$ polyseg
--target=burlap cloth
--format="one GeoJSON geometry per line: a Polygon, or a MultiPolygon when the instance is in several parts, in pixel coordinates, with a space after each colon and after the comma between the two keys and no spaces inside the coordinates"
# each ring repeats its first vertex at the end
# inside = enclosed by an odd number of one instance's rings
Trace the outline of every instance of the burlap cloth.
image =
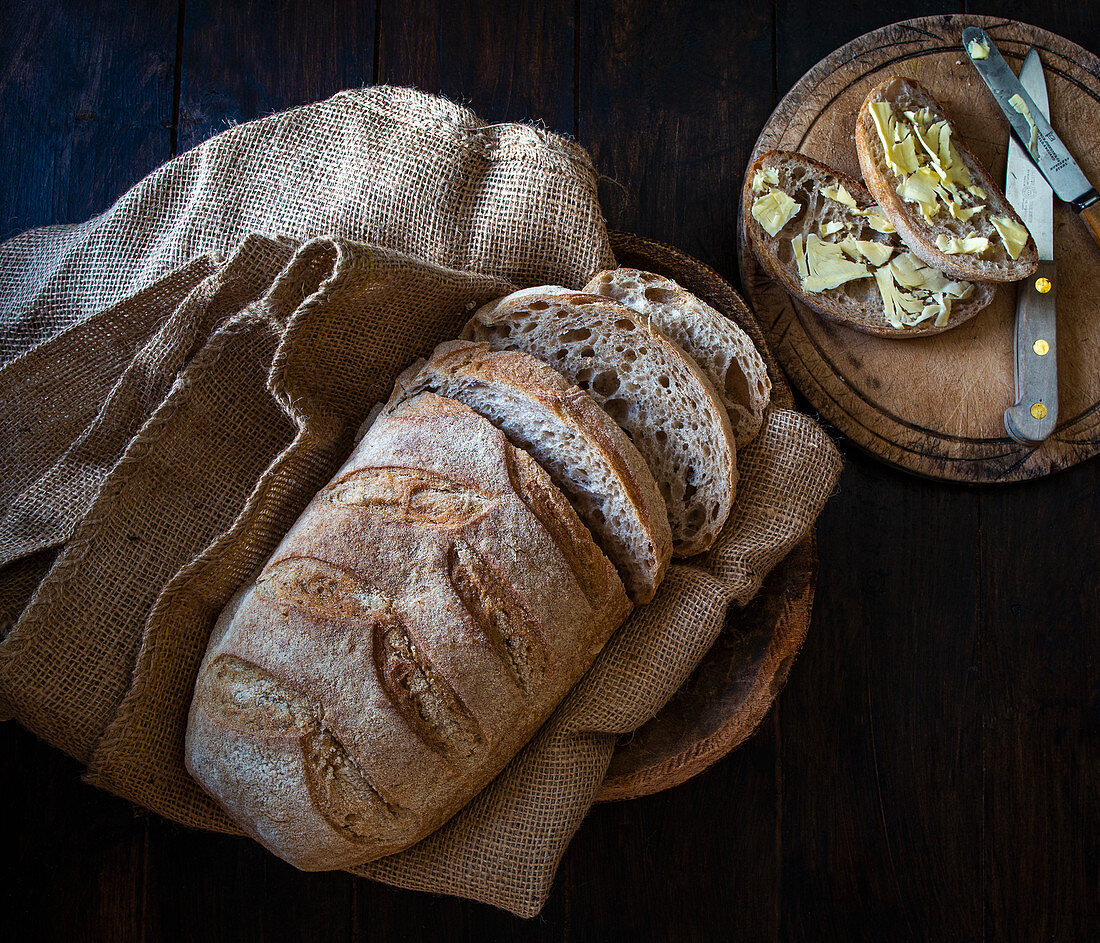
{"type": "MultiPolygon", "coordinates": [[[[194,679],[214,618],[344,458],[371,404],[388,396],[396,373],[458,330],[474,306],[517,287],[551,282],[578,288],[597,269],[613,265],[588,154],[560,137],[521,124],[487,125],[460,106],[409,90],[383,87],[343,92],[332,99],[229,129],[152,173],[103,214],[82,224],[35,229],[0,245],[0,632],[0,710],[87,765],[87,781],[186,825],[234,833],[233,825],[184,772],[181,742],[194,679]]],[[[529,917],[541,908],[566,845],[595,797],[618,738],[648,720],[680,685],[720,631],[731,602],[747,602],[768,572],[811,527],[839,474],[838,454],[817,425],[795,411],[772,408],[760,436],[739,454],[740,488],[733,514],[715,550],[687,565],[674,565],[653,604],[636,611],[538,735],[491,785],[441,830],[406,851],[355,870],[390,884],[472,897],[529,917]]]]}

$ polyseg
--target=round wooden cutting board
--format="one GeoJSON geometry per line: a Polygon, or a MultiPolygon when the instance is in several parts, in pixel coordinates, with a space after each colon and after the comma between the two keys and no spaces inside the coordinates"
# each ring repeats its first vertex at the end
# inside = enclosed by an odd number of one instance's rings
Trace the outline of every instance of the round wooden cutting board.
{"type": "MultiPolygon", "coordinates": [[[[657,715],[618,745],[596,800],[601,801],[635,798],[675,786],[708,768],[748,737],[763,718],[783,686],[809,627],[817,570],[816,538],[813,532],[773,570],[754,599],[743,610],[733,605],[722,632],[689,679],[657,715]]],[[[765,357],[774,382],[772,402],[786,408],[792,407],[793,397],[767,350],[761,328],[734,289],[710,268],[672,247],[631,234],[611,233],[612,248],[620,264],[669,276],[739,324],[750,335],[765,357]]]]}
{"type": "MultiPolygon", "coordinates": [[[[1072,209],[1055,200],[1055,257],[1059,272],[1058,309],[1059,422],[1053,435],[1039,447],[1018,445],[1004,433],[1003,412],[1015,400],[1013,354],[1016,285],[1001,285],[990,307],[956,329],[929,338],[898,340],[870,336],[827,322],[793,301],[758,265],[746,243],[742,206],[739,247],[742,283],[775,354],[790,379],[827,421],[873,456],[922,476],[968,482],[1010,482],[1042,476],[1089,458],[1100,451],[1100,251],[1072,209]]],[[[866,34],[836,51],[808,72],[783,99],[764,127],[750,159],[771,148],[795,149],[857,177],[861,177],[853,139],[855,116],[869,89],[893,73],[917,78],[935,94],[995,180],[1004,183],[1008,125],[961,47],[961,30],[968,25],[982,25],[1017,72],[1031,45],[1039,50],[1047,80],[1052,124],[1091,180],[1100,181],[1100,59],[1060,36],[1017,22],[986,17],[951,15],[909,20],[866,34]]]]}

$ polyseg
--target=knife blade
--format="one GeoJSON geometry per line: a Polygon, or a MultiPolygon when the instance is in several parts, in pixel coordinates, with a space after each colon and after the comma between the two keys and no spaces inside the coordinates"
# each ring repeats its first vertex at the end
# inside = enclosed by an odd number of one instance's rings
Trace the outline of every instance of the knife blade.
{"type": "MultiPolygon", "coordinates": [[[[1053,261],[1053,192],[1036,166],[1028,157],[1024,148],[1014,135],[1009,135],[1005,195],[1026,224],[1036,243],[1039,259],[1043,261],[1053,261]]],[[[1044,74],[1038,52],[1033,48],[1027,53],[1020,74],[1021,83],[1035,104],[1037,113],[1049,115],[1049,102],[1044,74]]]]}
{"type": "Polygon", "coordinates": [[[1044,113],[1013,72],[985,31],[977,27],[966,27],[962,34],[963,47],[1011,126],[1013,132],[1059,198],[1068,203],[1083,217],[1095,241],[1100,245],[1100,195],[1087,179],[1063,142],[1050,126],[1048,113],[1044,113]]]}
{"type": "MultiPolygon", "coordinates": [[[[1056,275],[1053,249],[1053,193],[1046,180],[1015,136],[1009,134],[1005,194],[1031,233],[1038,248],[1039,266],[1034,275],[1017,286],[1017,306],[1015,330],[1015,404],[1005,411],[1003,424],[1011,437],[1025,444],[1041,442],[1051,434],[1057,421],[1058,407],[1056,335],[1056,275]]],[[[1044,74],[1038,52],[1033,48],[1029,52],[1020,71],[1020,82],[1035,107],[1033,114],[1049,116],[1049,104],[1044,74]]]]}

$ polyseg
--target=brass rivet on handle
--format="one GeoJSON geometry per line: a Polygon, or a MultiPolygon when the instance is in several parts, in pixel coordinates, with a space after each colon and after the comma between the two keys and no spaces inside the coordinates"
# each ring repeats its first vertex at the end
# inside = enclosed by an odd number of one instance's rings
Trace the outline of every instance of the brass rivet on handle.
{"type": "Polygon", "coordinates": [[[1035,287],[1038,292],[1044,294],[1049,292],[1053,286],[1050,280],[1044,277],[1039,277],[1035,283],[1035,287]]]}
{"type": "Polygon", "coordinates": [[[1040,420],[1046,417],[1047,413],[1047,407],[1042,403],[1034,403],[1030,409],[1030,413],[1035,419],[1040,420]]]}
{"type": "Polygon", "coordinates": [[[1043,339],[1037,339],[1033,345],[1033,349],[1036,354],[1040,356],[1046,355],[1049,351],[1049,343],[1043,339]]]}

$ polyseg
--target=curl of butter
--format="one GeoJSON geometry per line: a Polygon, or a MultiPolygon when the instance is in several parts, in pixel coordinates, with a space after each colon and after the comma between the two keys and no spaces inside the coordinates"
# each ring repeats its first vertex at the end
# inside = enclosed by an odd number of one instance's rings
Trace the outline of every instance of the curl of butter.
{"type": "Polygon", "coordinates": [[[941,234],[936,237],[935,245],[938,249],[948,255],[963,254],[982,254],[989,246],[989,238],[980,236],[967,236],[960,238],[941,234]]]}
{"type": "Polygon", "coordinates": [[[1024,117],[1029,126],[1030,130],[1029,140],[1027,146],[1029,151],[1033,156],[1037,156],[1037,126],[1030,111],[1030,109],[1020,94],[1017,93],[1009,98],[1008,103],[1012,108],[1024,117]]]}
{"type": "Polygon", "coordinates": [[[1022,225],[1005,216],[992,216],[991,221],[1001,238],[1010,257],[1014,260],[1018,258],[1022,249],[1027,242],[1029,234],[1026,228],[1022,225]]]}
{"type": "Polygon", "coordinates": [[[968,45],[967,50],[971,59],[976,60],[983,60],[988,58],[989,52],[989,47],[987,43],[983,41],[972,40],[968,45]]]}
{"type": "Polygon", "coordinates": [[[778,233],[801,209],[801,204],[797,203],[784,191],[776,189],[768,192],[754,200],[751,211],[752,215],[760,224],[773,239],[778,233]]]}

